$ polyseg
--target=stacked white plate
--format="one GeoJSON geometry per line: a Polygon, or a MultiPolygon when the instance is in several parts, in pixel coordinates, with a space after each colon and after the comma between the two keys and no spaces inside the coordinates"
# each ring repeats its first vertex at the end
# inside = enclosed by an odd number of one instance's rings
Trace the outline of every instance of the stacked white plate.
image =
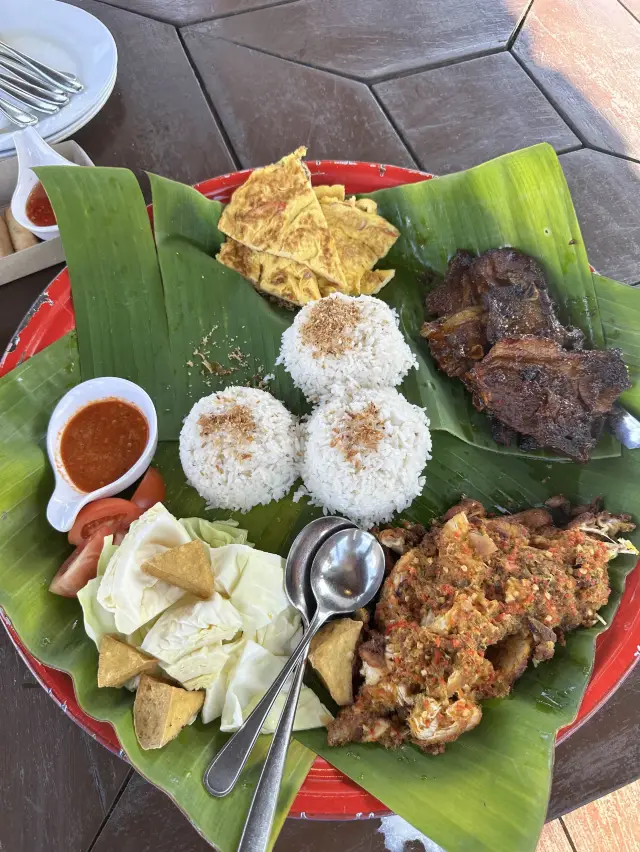
{"type": "MultiPolygon", "coordinates": [[[[29,110],[39,117],[39,123],[35,127],[43,138],[50,143],[64,140],[81,128],[99,112],[112,92],[117,74],[117,49],[111,33],[98,19],[81,9],[56,0],[0,0],[0,39],[13,47],[58,70],[74,73],[84,85],[83,91],[70,97],[70,102],[53,116],[29,110]]],[[[18,128],[0,115],[0,159],[11,155],[15,152],[12,135],[18,128]]]]}

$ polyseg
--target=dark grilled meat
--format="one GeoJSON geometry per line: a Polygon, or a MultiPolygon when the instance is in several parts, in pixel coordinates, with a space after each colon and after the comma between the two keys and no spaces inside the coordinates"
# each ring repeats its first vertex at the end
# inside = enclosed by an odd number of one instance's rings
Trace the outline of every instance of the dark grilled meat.
{"type": "Polygon", "coordinates": [[[486,336],[486,316],[481,306],[471,306],[447,317],[423,324],[420,334],[428,340],[431,353],[441,370],[451,377],[457,377],[464,381],[465,374],[479,361],[484,357],[489,348],[486,336]]]}
{"type": "Polygon", "coordinates": [[[427,296],[425,301],[427,313],[438,317],[447,316],[479,303],[478,295],[474,288],[468,275],[468,271],[475,260],[474,255],[464,250],[458,250],[450,262],[449,266],[442,283],[432,290],[427,296]]]}
{"type": "Polygon", "coordinates": [[[472,390],[474,405],[480,410],[484,410],[518,432],[532,437],[540,446],[549,447],[578,461],[587,461],[600,436],[606,415],[619,394],[630,386],[628,374],[619,350],[598,350],[568,353],[552,340],[531,337],[499,341],[482,361],[473,367],[466,377],[466,384],[472,390]]]}

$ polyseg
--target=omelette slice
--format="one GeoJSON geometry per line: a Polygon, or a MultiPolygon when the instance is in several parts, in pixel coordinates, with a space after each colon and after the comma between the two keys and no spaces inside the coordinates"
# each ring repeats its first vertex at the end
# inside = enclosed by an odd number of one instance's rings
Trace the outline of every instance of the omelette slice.
{"type": "Polygon", "coordinates": [[[321,204],[328,226],[334,240],[344,271],[348,292],[355,295],[361,293],[360,281],[365,273],[371,271],[376,263],[387,254],[399,236],[398,230],[375,212],[372,207],[376,203],[367,198],[358,202],[353,198],[343,202],[327,198],[321,204]]]}
{"type": "Polygon", "coordinates": [[[219,229],[229,237],[252,249],[305,264],[314,272],[338,284],[345,284],[345,278],[337,251],[320,204],[311,184],[310,173],[302,161],[307,149],[303,147],[274,164],[255,170],[243,185],[235,191],[229,204],[225,207],[219,222],[219,229]]]}
{"type": "Polygon", "coordinates": [[[321,293],[318,284],[318,277],[308,266],[263,252],[251,249],[229,238],[222,246],[216,258],[219,262],[239,273],[252,282],[256,289],[264,294],[293,305],[303,305],[321,298],[321,293]]]}
{"type": "Polygon", "coordinates": [[[321,203],[325,200],[345,201],[345,187],[342,185],[335,184],[337,185],[320,185],[313,188],[316,196],[321,203]]]}

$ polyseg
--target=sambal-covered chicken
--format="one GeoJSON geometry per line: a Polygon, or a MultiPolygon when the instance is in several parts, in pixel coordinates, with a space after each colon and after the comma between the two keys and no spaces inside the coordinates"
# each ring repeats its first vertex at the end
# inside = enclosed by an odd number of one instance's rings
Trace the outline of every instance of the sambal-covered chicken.
{"type": "Polygon", "coordinates": [[[377,742],[392,748],[409,740],[424,750],[436,753],[482,720],[481,699],[505,696],[528,666],[549,659],[566,631],[595,624],[609,596],[608,561],[621,552],[638,553],[633,546],[619,535],[635,528],[629,516],[613,516],[594,507],[581,507],[573,512],[564,498],[552,498],[550,508],[531,509],[512,516],[489,517],[481,504],[467,499],[451,509],[427,532],[422,526],[410,525],[378,532],[379,540],[398,558],[384,584],[372,624],[364,627],[357,653],[362,683],[353,704],[343,708],[329,727],[329,744],[338,745],[352,741],[377,742]],[[561,527],[554,524],[552,515],[564,514],[561,527]]]}

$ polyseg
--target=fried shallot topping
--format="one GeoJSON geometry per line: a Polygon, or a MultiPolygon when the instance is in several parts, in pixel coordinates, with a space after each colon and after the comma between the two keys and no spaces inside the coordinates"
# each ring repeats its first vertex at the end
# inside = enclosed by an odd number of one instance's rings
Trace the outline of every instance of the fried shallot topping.
{"type": "Polygon", "coordinates": [[[340,299],[319,299],[313,307],[301,330],[301,338],[303,343],[311,347],[314,351],[314,357],[319,357],[323,355],[338,355],[353,348],[354,342],[352,334],[353,330],[361,320],[361,311],[358,304],[340,299]]]}

